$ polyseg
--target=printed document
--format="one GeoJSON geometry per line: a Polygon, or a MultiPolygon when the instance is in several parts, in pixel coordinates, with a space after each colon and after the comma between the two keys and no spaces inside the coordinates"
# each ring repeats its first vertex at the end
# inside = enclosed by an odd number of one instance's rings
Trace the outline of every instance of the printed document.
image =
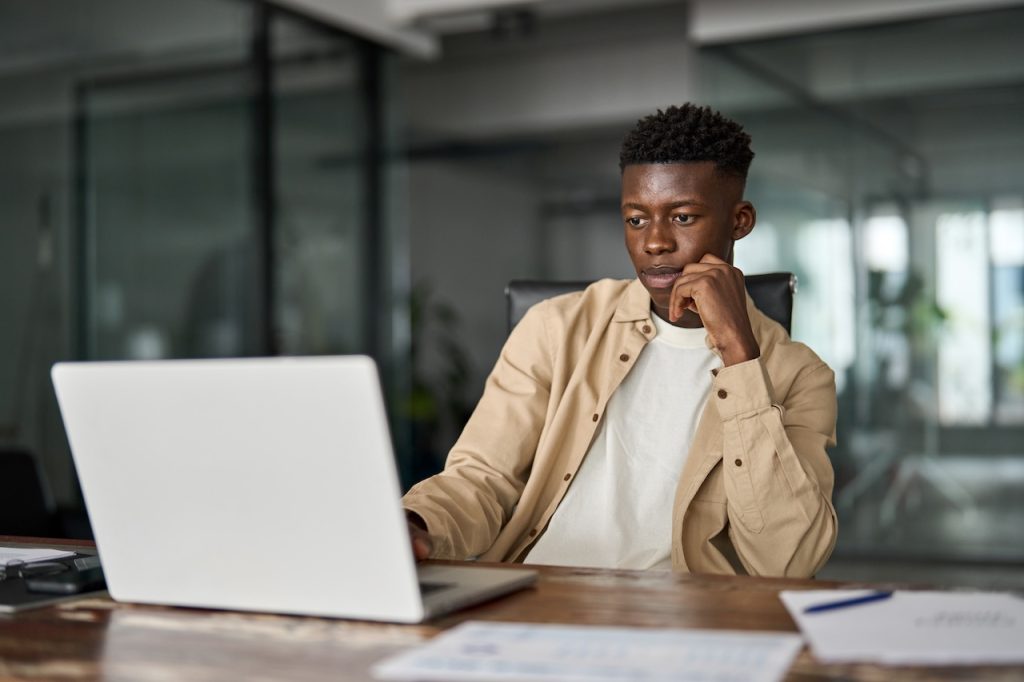
{"type": "Polygon", "coordinates": [[[618,681],[679,682],[714,680],[718,682],[775,682],[782,679],[802,645],[801,637],[793,633],[767,633],[724,631],[466,622],[422,645],[375,665],[374,676],[386,680],[510,682],[614,682],[618,681]]]}
{"type": "Polygon", "coordinates": [[[895,665],[1024,664],[1024,599],[1010,594],[973,592],[896,591],[891,598],[806,614],[807,608],[868,595],[871,590],[816,590],[812,591],[782,591],[780,597],[806,638],[815,657],[823,663],[867,662],[895,665]]]}
{"type": "Polygon", "coordinates": [[[10,562],[19,562],[29,563],[43,561],[52,561],[73,556],[75,552],[45,548],[25,548],[0,546],[0,568],[6,565],[10,562]]]}

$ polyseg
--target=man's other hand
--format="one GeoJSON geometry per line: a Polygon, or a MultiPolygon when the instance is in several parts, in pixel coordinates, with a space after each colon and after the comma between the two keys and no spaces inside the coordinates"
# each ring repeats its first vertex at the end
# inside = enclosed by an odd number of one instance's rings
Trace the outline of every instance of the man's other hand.
{"type": "Polygon", "coordinates": [[[420,516],[412,512],[406,512],[407,522],[414,557],[418,561],[422,561],[428,559],[432,551],[433,545],[432,541],[426,529],[426,525],[420,516]]]}

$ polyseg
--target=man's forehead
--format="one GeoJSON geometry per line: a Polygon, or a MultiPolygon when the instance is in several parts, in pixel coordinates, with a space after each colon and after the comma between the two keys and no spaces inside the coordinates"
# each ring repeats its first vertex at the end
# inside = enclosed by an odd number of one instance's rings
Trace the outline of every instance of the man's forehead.
{"type": "Polygon", "coordinates": [[[623,176],[631,175],[635,177],[640,176],[674,177],[697,176],[704,176],[718,173],[714,161],[705,160],[703,161],[687,161],[664,163],[630,164],[623,169],[623,176]]]}
{"type": "Polygon", "coordinates": [[[728,191],[733,188],[729,176],[718,171],[713,162],[709,161],[628,165],[624,168],[622,178],[622,189],[624,194],[640,193],[665,198],[685,195],[696,199],[728,191]]]}

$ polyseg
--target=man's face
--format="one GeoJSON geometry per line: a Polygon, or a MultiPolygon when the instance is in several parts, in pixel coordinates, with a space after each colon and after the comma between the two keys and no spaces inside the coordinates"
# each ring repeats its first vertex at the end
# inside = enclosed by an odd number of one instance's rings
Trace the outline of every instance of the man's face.
{"type": "Polygon", "coordinates": [[[709,253],[732,263],[732,242],[745,236],[753,227],[755,218],[753,207],[742,199],[743,183],[740,179],[719,173],[712,162],[628,165],[623,172],[621,210],[624,223],[626,246],[638,276],[650,295],[657,312],[667,313],[673,283],[686,265],[696,262],[709,253]]]}

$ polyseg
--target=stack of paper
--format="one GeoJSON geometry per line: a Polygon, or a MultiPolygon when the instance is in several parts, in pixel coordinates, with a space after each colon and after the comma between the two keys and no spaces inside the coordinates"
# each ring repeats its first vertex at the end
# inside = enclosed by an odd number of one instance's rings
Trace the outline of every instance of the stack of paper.
{"type": "Polygon", "coordinates": [[[74,556],[75,552],[46,548],[24,548],[0,546],[0,568],[6,565],[10,562],[18,561],[28,563],[42,561],[51,561],[74,556]]]}
{"type": "Polygon", "coordinates": [[[854,598],[866,594],[866,590],[818,590],[814,591],[784,591],[779,596],[807,639],[816,658],[825,663],[870,662],[899,665],[1015,664],[1024,663],[1024,599],[1010,594],[919,591],[896,591],[890,598],[817,612],[807,613],[807,608],[854,598]]]}
{"type": "Polygon", "coordinates": [[[385,680],[508,681],[569,682],[660,681],[773,682],[782,679],[803,643],[799,635],[787,633],[755,633],[701,630],[679,630],[467,622],[436,637],[426,644],[376,665],[374,675],[385,680]]]}

